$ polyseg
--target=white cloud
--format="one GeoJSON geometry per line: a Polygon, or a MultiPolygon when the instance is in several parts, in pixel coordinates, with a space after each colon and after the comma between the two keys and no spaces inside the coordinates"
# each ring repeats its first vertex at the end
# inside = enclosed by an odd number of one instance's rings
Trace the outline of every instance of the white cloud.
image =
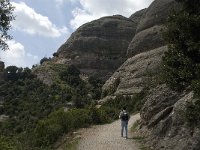
{"type": "Polygon", "coordinates": [[[26,53],[24,46],[20,43],[13,40],[9,40],[11,41],[7,41],[7,43],[10,49],[5,51],[0,51],[0,56],[1,60],[5,62],[6,64],[4,65],[8,66],[13,65],[20,67],[31,67],[32,63],[38,60],[38,56],[34,55],[30,53],[26,53]],[[29,63],[26,63],[27,62],[29,63]]]}
{"type": "Polygon", "coordinates": [[[128,17],[136,11],[137,11],[146,7],[148,7],[153,0],[80,0],[80,5],[81,3],[82,8],[75,8],[72,13],[74,18],[70,21],[70,24],[73,29],[75,29],[81,25],[92,20],[105,16],[113,15],[118,14],[128,17]]]}
{"type": "Polygon", "coordinates": [[[14,29],[15,29],[26,32],[26,33],[34,35],[38,35],[48,37],[58,37],[65,33],[68,33],[68,31],[67,27],[58,28],[58,27],[49,20],[49,18],[38,13],[33,9],[28,6],[23,2],[18,3],[12,2],[12,4],[15,8],[14,15],[16,16],[16,20],[14,22],[13,20],[13,25],[14,29]]]}
{"type": "Polygon", "coordinates": [[[26,56],[35,60],[39,59],[39,57],[30,53],[25,54],[28,55],[26,56]]]}

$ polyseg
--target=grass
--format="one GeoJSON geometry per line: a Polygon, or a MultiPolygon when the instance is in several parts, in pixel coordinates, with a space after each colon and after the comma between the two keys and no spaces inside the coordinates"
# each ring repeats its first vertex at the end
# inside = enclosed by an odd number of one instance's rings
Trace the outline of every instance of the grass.
{"type": "Polygon", "coordinates": [[[73,139],[73,140],[66,143],[65,144],[63,150],[76,150],[77,148],[77,146],[79,142],[80,138],[77,138],[73,139]]]}
{"type": "Polygon", "coordinates": [[[62,139],[60,139],[56,142],[58,142],[54,149],[59,150],[77,150],[77,148],[79,141],[81,138],[79,134],[75,134],[71,132],[71,133],[68,134],[62,137],[62,139]]]}
{"type": "Polygon", "coordinates": [[[138,121],[137,119],[131,128],[131,132],[135,132],[139,126],[139,119],[138,121]]]}
{"type": "Polygon", "coordinates": [[[139,149],[142,150],[150,150],[150,148],[144,144],[144,141],[146,137],[145,136],[140,134],[138,131],[140,123],[140,120],[136,120],[134,124],[132,125],[131,130],[131,132],[135,135],[130,139],[132,139],[138,142],[139,144],[139,149]]]}

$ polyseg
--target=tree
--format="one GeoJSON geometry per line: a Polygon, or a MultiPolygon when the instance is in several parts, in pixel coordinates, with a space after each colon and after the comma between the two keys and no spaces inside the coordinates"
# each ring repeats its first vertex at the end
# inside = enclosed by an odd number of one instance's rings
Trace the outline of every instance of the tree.
{"type": "Polygon", "coordinates": [[[10,22],[15,18],[12,13],[14,9],[11,4],[9,0],[1,0],[0,3],[0,48],[3,50],[7,50],[8,48],[8,44],[7,46],[6,40],[11,39],[11,37],[8,33],[8,31],[11,27],[10,22]]]}
{"type": "Polygon", "coordinates": [[[200,8],[199,10],[200,4],[200,0],[176,0],[182,4],[183,8],[180,12],[175,12],[169,17],[164,34],[164,39],[168,42],[169,50],[165,54],[162,61],[163,65],[163,71],[164,69],[163,77],[164,81],[172,88],[176,90],[182,90],[191,85],[195,81],[200,79],[200,8]]]}
{"type": "Polygon", "coordinates": [[[41,66],[44,62],[49,61],[52,59],[50,58],[45,57],[40,60],[40,61],[41,66]]]}

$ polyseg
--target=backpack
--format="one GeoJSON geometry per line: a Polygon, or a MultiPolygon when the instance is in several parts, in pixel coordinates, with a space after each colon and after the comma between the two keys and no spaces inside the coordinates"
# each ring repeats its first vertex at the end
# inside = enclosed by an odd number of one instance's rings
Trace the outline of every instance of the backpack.
{"type": "Polygon", "coordinates": [[[121,115],[122,122],[123,121],[127,121],[129,118],[128,114],[125,112],[124,111],[121,115]]]}

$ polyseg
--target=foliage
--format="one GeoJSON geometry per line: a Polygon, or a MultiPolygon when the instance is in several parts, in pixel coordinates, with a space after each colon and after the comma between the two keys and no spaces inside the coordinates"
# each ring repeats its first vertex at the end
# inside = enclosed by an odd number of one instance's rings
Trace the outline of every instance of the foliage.
{"type": "Polygon", "coordinates": [[[126,106],[128,111],[131,113],[135,112],[140,111],[140,110],[144,103],[144,97],[147,95],[148,91],[149,90],[145,89],[139,93],[132,96],[125,96],[121,95],[115,96],[117,97],[113,100],[110,100],[108,101],[103,104],[103,109],[105,106],[105,109],[111,108],[109,109],[115,109],[115,113],[114,114],[110,113],[107,114],[110,114],[114,119],[118,118],[118,114],[120,110],[122,110],[123,107],[126,106]]]}
{"type": "Polygon", "coordinates": [[[52,59],[50,58],[45,57],[40,60],[40,64],[42,64],[47,61],[50,61],[52,59]]]}
{"type": "Polygon", "coordinates": [[[7,76],[7,80],[0,85],[0,94],[3,99],[3,110],[1,110],[1,113],[10,116],[8,120],[2,124],[2,133],[6,134],[15,133],[20,133],[27,130],[27,129],[34,128],[38,120],[43,118],[47,116],[50,112],[66,105],[67,102],[71,101],[72,95],[75,94],[74,91],[66,86],[60,86],[56,84],[49,86],[45,85],[40,81],[32,74],[30,69],[26,68],[22,69],[23,68],[18,68],[14,66],[10,66],[6,68],[7,76]]]}
{"type": "Polygon", "coordinates": [[[199,56],[200,58],[200,50],[199,52],[200,46],[200,11],[199,9],[200,1],[194,0],[179,0],[184,6],[182,11],[178,12],[174,12],[169,18],[166,26],[166,30],[164,33],[164,39],[168,42],[169,46],[169,51],[165,53],[165,55],[163,58],[163,69],[164,67],[163,77],[164,81],[172,88],[176,90],[182,90],[190,85],[191,85],[192,81],[197,79],[200,75],[199,69],[200,61],[199,56]]]}
{"type": "Polygon", "coordinates": [[[14,17],[12,13],[14,9],[11,4],[9,0],[1,0],[0,3],[0,37],[1,35],[0,42],[0,48],[3,50],[7,50],[8,48],[8,44],[7,46],[6,40],[11,39],[11,37],[8,33],[8,31],[11,27],[10,23],[13,19],[14,21],[14,17]]]}
{"type": "Polygon", "coordinates": [[[88,80],[88,82],[90,85],[89,90],[90,88],[89,94],[91,94],[92,98],[96,100],[96,99],[100,99],[101,97],[103,82],[104,81],[100,80],[97,76],[90,76],[88,80]]]}
{"type": "Polygon", "coordinates": [[[5,137],[0,135],[0,150],[14,150],[15,149],[13,145],[13,143],[11,143],[10,139],[9,139],[5,137]]]}
{"type": "Polygon", "coordinates": [[[186,118],[190,125],[190,126],[193,125],[191,126],[196,126],[200,127],[200,100],[198,99],[193,103],[194,102],[189,102],[186,107],[186,118]]]}
{"type": "Polygon", "coordinates": [[[64,134],[68,133],[76,129],[83,127],[87,127],[88,125],[108,122],[108,118],[107,120],[106,115],[103,111],[103,110],[92,107],[91,108],[85,109],[73,109],[67,112],[65,112],[61,109],[50,114],[47,119],[41,120],[38,123],[34,131],[37,146],[45,146],[52,145],[60,137],[64,134]]]}
{"type": "Polygon", "coordinates": [[[165,55],[163,58],[163,74],[162,76],[164,80],[171,88],[176,90],[181,91],[188,87],[194,91],[195,97],[198,99],[194,103],[192,102],[188,103],[186,107],[186,118],[189,123],[195,125],[199,125],[200,123],[200,82],[200,23],[200,0],[176,0],[183,5],[183,9],[179,12],[174,12],[169,18],[168,23],[166,26],[166,30],[164,33],[164,39],[168,42],[169,46],[169,51],[165,53],[165,55]]]}
{"type": "Polygon", "coordinates": [[[0,115],[3,114],[10,116],[6,121],[0,123],[0,130],[1,134],[15,143],[17,149],[32,149],[43,150],[47,149],[50,150],[55,141],[57,141],[63,134],[71,132],[73,130],[93,124],[99,124],[107,122],[111,120],[107,115],[106,110],[94,108],[93,102],[95,104],[92,98],[102,93],[96,93],[96,91],[100,92],[100,89],[103,83],[98,78],[89,78],[88,81],[83,81],[80,77],[80,71],[73,66],[65,67],[62,65],[55,65],[48,68],[60,73],[56,77],[56,81],[50,86],[43,84],[40,80],[39,81],[29,68],[19,68],[15,66],[10,66],[5,69],[7,79],[0,84],[0,93],[3,103],[3,107],[1,107],[0,115]],[[83,109],[73,109],[65,113],[62,108],[68,106],[68,102],[73,102],[74,105],[70,107],[79,108],[85,108],[83,109]],[[77,80],[74,84],[72,80],[77,80]]]}

